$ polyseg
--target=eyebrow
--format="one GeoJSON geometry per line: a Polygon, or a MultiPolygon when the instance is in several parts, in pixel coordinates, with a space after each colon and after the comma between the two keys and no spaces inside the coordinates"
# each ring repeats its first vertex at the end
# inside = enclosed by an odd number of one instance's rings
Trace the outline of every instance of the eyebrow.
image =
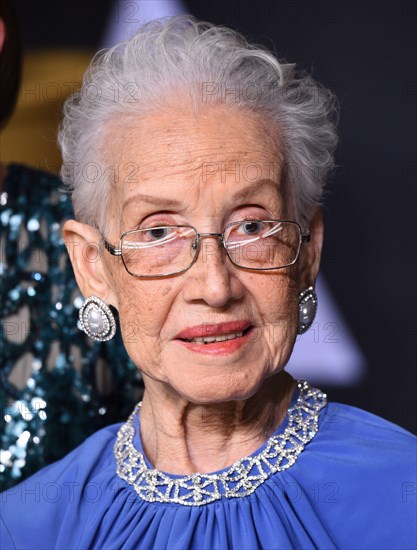
{"type": "MultiPolygon", "coordinates": [[[[140,203],[140,202],[166,208],[177,208],[182,205],[181,201],[139,193],[137,193],[127,199],[123,206],[122,211],[124,211],[131,203],[136,202],[140,203]]],[[[243,189],[241,189],[231,196],[236,200],[247,198],[250,193],[255,190],[259,193],[261,191],[265,188],[270,187],[278,188],[277,183],[269,179],[261,179],[261,180],[252,182],[243,189]]]]}
{"type": "Polygon", "coordinates": [[[136,202],[144,202],[144,203],[162,207],[173,208],[179,207],[181,204],[181,202],[174,199],[168,199],[166,198],[153,196],[141,193],[138,193],[133,196],[127,199],[123,206],[122,210],[125,210],[131,203],[136,202]]]}

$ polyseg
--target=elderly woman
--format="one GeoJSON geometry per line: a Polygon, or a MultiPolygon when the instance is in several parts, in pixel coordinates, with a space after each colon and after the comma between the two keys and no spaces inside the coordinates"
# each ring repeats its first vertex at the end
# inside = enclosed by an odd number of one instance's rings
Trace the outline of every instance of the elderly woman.
{"type": "Polygon", "coordinates": [[[317,304],[314,286],[319,267],[324,228],[319,208],[324,181],[333,165],[335,102],[331,94],[266,51],[250,45],[236,33],[185,17],[146,24],[132,39],[95,58],[85,77],[82,90],[67,103],[59,137],[64,159],[63,179],[71,186],[76,219],[65,223],[64,237],[85,302],[80,311],[80,327],[95,340],[108,340],[120,329],[127,352],[144,376],[145,395],[125,424],[102,429],[67,456],[2,496],[4,528],[1,541],[4,548],[379,548],[413,548],[415,543],[415,437],[402,429],[368,413],[345,405],[327,404],[325,394],[302,381],[295,381],[284,370],[297,336],[312,325],[317,304]],[[112,308],[119,311],[120,328],[115,325],[112,308]]]}

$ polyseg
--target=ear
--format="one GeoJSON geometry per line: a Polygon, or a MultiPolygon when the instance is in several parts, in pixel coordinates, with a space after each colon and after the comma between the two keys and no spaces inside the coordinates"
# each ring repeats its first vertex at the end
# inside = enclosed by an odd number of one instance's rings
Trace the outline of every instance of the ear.
{"type": "Polygon", "coordinates": [[[317,207],[314,211],[310,221],[309,229],[310,231],[310,241],[302,245],[299,258],[297,264],[297,285],[300,292],[311,286],[315,285],[316,280],[319,270],[324,233],[323,218],[321,208],[317,207]]]}
{"type": "Polygon", "coordinates": [[[94,228],[88,225],[72,220],[68,220],[63,227],[63,234],[65,243],[73,268],[78,285],[84,297],[94,295],[102,299],[107,305],[111,305],[118,309],[118,301],[113,278],[103,257],[106,252],[101,242],[101,237],[98,231],[94,228]]]}

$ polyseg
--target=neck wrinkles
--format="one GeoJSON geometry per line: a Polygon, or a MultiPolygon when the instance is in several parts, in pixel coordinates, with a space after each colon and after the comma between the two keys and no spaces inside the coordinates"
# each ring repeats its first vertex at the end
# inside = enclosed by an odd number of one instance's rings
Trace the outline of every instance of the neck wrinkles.
{"type": "Polygon", "coordinates": [[[254,453],[275,431],[285,418],[287,410],[293,397],[296,383],[287,373],[281,372],[267,380],[256,394],[247,400],[201,406],[164,397],[152,391],[146,390],[141,412],[140,429],[143,451],[154,468],[176,475],[185,475],[197,472],[205,473],[222,470],[244,456],[254,453]]]}

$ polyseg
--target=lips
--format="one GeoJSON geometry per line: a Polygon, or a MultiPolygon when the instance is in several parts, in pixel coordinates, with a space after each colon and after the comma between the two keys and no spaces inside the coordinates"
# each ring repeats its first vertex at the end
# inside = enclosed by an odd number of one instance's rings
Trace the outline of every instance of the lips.
{"type": "Polygon", "coordinates": [[[242,336],[252,326],[250,322],[246,320],[234,321],[223,323],[205,323],[184,329],[175,338],[187,342],[193,341],[203,343],[210,343],[218,341],[223,341],[242,336]]]}
{"type": "Polygon", "coordinates": [[[235,353],[242,353],[241,350],[252,341],[252,337],[256,330],[256,327],[248,321],[235,321],[224,323],[207,323],[188,328],[180,332],[177,336],[174,341],[189,353],[195,353],[201,356],[222,357],[231,355],[235,353]]]}

